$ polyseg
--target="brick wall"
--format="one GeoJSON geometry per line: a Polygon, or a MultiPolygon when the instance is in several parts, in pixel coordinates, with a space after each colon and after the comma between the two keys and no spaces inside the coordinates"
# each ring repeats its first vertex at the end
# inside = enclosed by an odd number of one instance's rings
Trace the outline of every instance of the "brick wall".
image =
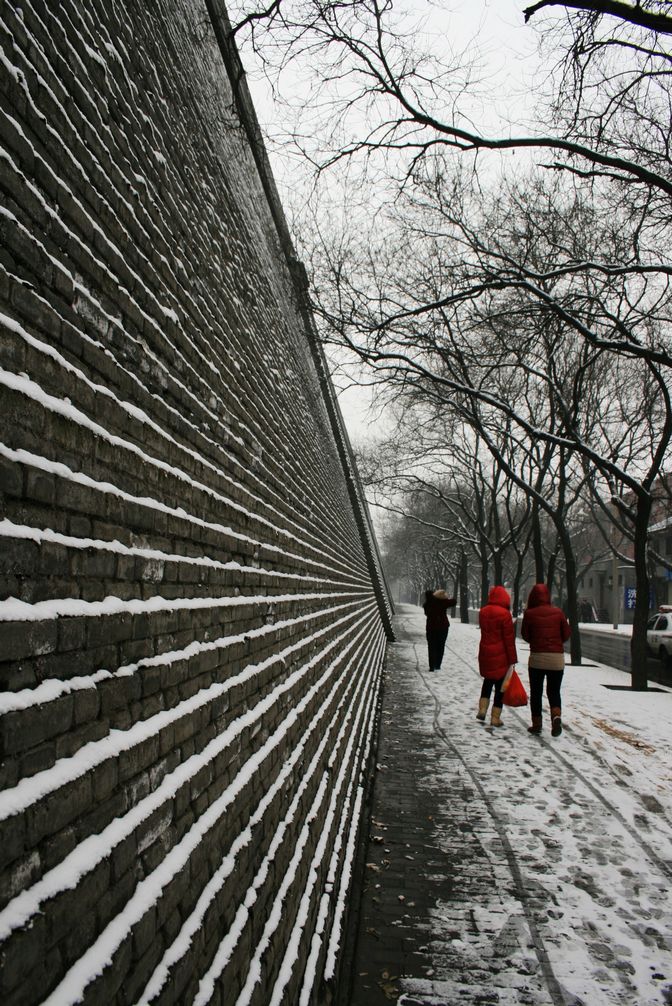
{"type": "Polygon", "coordinates": [[[326,1001],[337,975],[349,881],[390,617],[368,516],[293,254],[245,89],[240,87],[220,0],[0,2],[0,415],[0,1001],[6,1006],[139,1003],[306,1004],[326,1001]]]}

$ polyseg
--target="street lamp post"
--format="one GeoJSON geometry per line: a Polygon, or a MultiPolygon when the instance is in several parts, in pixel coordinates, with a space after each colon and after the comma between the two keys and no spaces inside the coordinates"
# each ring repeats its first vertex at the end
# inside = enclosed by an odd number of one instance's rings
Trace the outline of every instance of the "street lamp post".
{"type": "Polygon", "coordinates": [[[618,573],[618,559],[616,547],[617,541],[617,530],[618,508],[615,499],[612,498],[614,513],[614,521],[612,524],[612,538],[613,542],[612,565],[612,623],[613,629],[617,629],[619,622],[619,596],[618,573]]]}

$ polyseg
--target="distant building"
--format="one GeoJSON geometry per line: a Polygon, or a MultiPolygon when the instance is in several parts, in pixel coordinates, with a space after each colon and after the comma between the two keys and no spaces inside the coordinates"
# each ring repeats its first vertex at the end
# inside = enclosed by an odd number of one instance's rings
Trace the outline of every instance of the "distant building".
{"type": "MultiPolygon", "coordinates": [[[[632,624],[636,594],[632,543],[622,538],[618,545],[619,550],[626,558],[615,561],[608,555],[596,559],[579,579],[579,604],[582,621],[610,622],[614,617],[614,602],[618,602],[617,616],[619,623],[632,624]],[[615,571],[617,598],[614,597],[614,570],[615,571]]],[[[672,501],[669,494],[669,476],[660,485],[662,490],[654,501],[653,515],[656,522],[649,527],[650,564],[649,569],[651,585],[649,603],[649,610],[656,610],[660,604],[672,604],[672,569],[668,569],[656,556],[666,559],[672,564],[672,501]]]]}

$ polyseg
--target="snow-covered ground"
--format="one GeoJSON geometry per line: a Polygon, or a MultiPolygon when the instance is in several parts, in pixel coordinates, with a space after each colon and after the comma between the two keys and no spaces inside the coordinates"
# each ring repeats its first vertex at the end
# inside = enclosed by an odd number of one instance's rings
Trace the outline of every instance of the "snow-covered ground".
{"type": "MultiPolygon", "coordinates": [[[[629,674],[591,661],[588,667],[567,667],[563,685],[563,734],[551,739],[547,707],[542,737],[528,735],[529,707],[503,710],[504,729],[479,726],[474,719],[481,681],[477,669],[478,627],[452,622],[442,672],[427,674],[422,611],[403,605],[400,614],[405,629],[395,658],[416,671],[408,675],[409,705],[417,703],[428,734],[443,737],[447,754],[446,766],[437,763],[437,775],[459,763],[455,789],[468,784],[474,789],[473,822],[480,828],[496,881],[487,897],[471,905],[478,923],[467,945],[451,947],[460,953],[462,973],[472,958],[475,969],[492,955],[492,944],[506,933],[517,943],[512,955],[511,988],[501,972],[495,998],[473,999],[474,988],[457,979],[446,952],[455,941],[456,907],[447,902],[432,921],[437,956],[432,979],[402,979],[399,1003],[448,1004],[460,1002],[533,1003],[542,1006],[649,1006],[672,1003],[672,729],[672,690],[656,686],[646,693],[628,691],[629,674]]],[[[454,821],[436,814],[438,841],[448,849],[455,846],[454,821]]],[[[517,640],[521,678],[527,684],[527,645],[517,640]]]]}
{"type": "Polygon", "coordinates": [[[632,634],[632,624],[620,623],[614,630],[613,623],[600,623],[594,622],[592,623],[580,623],[581,630],[597,631],[604,632],[609,634],[631,636],[632,634]]]}

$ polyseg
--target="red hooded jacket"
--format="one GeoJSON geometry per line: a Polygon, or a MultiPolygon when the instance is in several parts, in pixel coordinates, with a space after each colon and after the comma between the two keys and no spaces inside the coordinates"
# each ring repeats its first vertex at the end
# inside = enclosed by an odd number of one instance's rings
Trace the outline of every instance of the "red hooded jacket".
{"type": "Polygon", "coordinates": [[[517,662],[514,627],[510,610],[510,596],[502,586],[495,586],[490,589],[487,604],[479,610],[479,622],[481,633],[478,658],[480,675],[487,679],[498,680],[505,676],[509,666],[517,662]]]}
{"type": "Polygon", "coordinates": [[[570,636],[570,626],[562,610],[550,603],[550,594],[548,588],[545,584],[535,584],[531,590],[523,617],[521,631],[522,638],[528,642],[532,653],[559,653],[563,652],[565,642],[570,636]]]}

